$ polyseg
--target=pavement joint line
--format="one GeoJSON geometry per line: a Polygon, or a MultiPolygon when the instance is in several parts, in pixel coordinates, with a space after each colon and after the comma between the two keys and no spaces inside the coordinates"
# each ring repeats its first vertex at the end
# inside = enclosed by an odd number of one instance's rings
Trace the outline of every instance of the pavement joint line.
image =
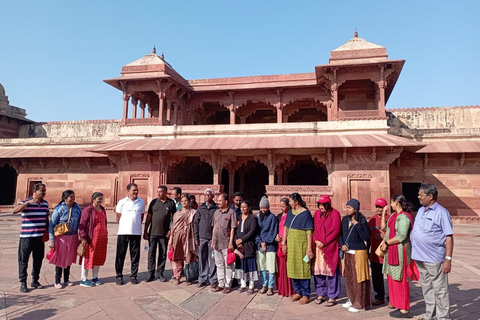
{"type": "Polygon", "coordinates": [[[463,266],[466,269],[470,271],[476,273],[474,274],[480,275],[480,270],[460,260],[456,260],[455,259],[454,264],[459,264],[463,266]]]}

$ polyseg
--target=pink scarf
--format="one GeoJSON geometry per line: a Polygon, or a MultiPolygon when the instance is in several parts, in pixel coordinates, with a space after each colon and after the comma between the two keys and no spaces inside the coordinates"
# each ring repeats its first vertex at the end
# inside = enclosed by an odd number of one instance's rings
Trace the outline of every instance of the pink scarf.
{"type": "MultiPolygon", "coordinates": [[[[396,221],[399,215],[401,214],[405,214],[410,219],[411,225],[410,224],[411,231],[413,228],[413,218],[408,212],[402,211],[399,213],[395,212],[390,218],[388,221],[389,233],[389,239],[396,237],[396,232],[395,227],[396,221]]],[[[392,266],[400,265],[399,264],[399,259],[398,244],[394,244],[396,245],[389,245],[388,250],[388,264],[392,266]]]]}

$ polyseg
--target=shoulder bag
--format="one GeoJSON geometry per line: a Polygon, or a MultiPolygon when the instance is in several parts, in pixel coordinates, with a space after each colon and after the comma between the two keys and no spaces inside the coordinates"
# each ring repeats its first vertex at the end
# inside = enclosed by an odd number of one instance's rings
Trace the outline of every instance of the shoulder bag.
{"type": "Polygon", "coordinates": [[[72,208],[70,208],[69,212],[68,221],[57,225],[54,228],[54,236],[58,236],[62,235],[71,231],[69,224],[71,216],[72,208]]]}

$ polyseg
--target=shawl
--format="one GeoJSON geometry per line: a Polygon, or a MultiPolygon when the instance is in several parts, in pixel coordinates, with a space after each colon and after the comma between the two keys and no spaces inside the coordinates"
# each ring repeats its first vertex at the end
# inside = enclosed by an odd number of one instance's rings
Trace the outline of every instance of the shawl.
{"type": "MultiPolygon", "coordinates": [[[[396,236],[396,232],[395,228],[397,217],[401,214],[405,214],[409,218],[411,223],[410,225],[411,231],[413,228],[413,221],[412,217],[408,212],[402,211],[400,213],[394,212],[389,219],[387,224],[389,228],[389,239],[391,239],[395,237],[396,236]]],[[[399,265],[399,261],[398,244],[394,244],[396,245],[390,245],[388,248],[388,264],[394,266],[399,265]]]]}
{"type": "Polygon", "coordinates": [[[298,214],[294,215],[293,213],[293,209],[290,209],[288,213],[287,212],[286,222],[285,220],[284,226],[290,229],[290,228],[296,230],[312,230],[314,229],[314,225],[313,218],[309,210],[307,209],[304,211],[298,214]]]}
{"type": "Polygon", "coordinates": [[[339,254],[339,245],[338,240],[340,236],[341,228],[341,222],[340,213],[335,209],[333,209],[325,214],[318,210],[315,212],[314,221],[314,227],[313,240],[321,242],[323,244],[322,251],[326,262],[332,272],[335,272],[338,264],[339,254]]]}
{"type": "Polygon", "coordinates": [[[182,208],[174,214],[172,223],[171,228],[171,234],[173,238],[175,233],[183,229],[186,235],[186,240],[183,244],[185,255],[185,260],[187,264],[196,261],[198,256],[197,251],[197,247],[194,241],[194,218],[197,210],[191,209],[185,212],[182,208]]]}

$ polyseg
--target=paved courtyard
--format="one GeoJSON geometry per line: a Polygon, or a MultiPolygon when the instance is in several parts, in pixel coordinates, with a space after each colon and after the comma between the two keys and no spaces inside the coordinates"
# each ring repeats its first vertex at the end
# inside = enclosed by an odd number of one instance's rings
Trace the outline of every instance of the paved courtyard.
{"type": "MultiPolygon", "coordinates": [[[[344,286],[338,305],[330,308],[312,303],[302,306],[276,295],[269,297],[259,294],[247,295],[234,290],[230,294],[214,293],[207,288],[198,289],[195,285],[187,286],[184,282],[177,286],[172,283],[145,282],[147,261],[145,253],[142,249],[138,285],[126,284],[120,287],[115,284],[114,261],[117,225],[113,215],[109,215],[109,234],[108,255],[106,265],[100,269],[100,279],[106,283],[101,286],[90,288],[79,287],[80,267],[76,265],[72,266],[71,281],[75,282],[75,286],[60,290],[53,288],[54,276],[54,267],[44,260],[40,282],[46,287],[24,294],[19,292],[17,259],[18,239],[20,220],[18,215],[0,214],[0,295],[0,319],[45,319],[50,318],[73,319],[220,319],[306,319],[389,319],[388,310],[385,306],[377,307],[362,313],[351,314],[339,305],[346,300],[344,286]]],[[[455,225],[454,230],[456,234],[453,265],[450,281],[452,319],[463,319],[467,320],[480,319],[480,254],[477,246],[480,242],[480,226],[470,225],[455,225]]],[[[424,309],[423,298],[419,284],[415,282],[411,284],[412,315],[419,317],[424,309]]],[[[167,277],[171,276],[170,266],[167,262],[167,277]]],[[[127,255],[126,266],[128,272],[130,263],[127,255]]],[[[28,286],[31,280],[29,276],[28,286]]]]}

